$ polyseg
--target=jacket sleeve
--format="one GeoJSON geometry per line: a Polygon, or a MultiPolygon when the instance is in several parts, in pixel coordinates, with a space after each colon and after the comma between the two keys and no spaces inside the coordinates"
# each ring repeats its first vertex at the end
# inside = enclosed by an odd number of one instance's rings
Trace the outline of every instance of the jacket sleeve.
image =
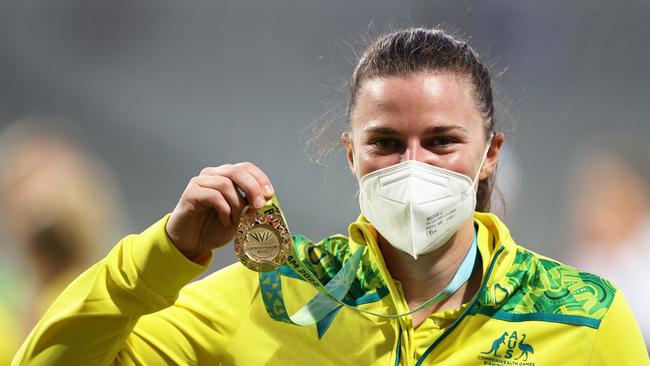
{"type": "Polygon", "coordinates": [[[597,333],[591,357],[589,361],[589,365],[610,365],[621,366],[632,365],[636,366],[645,365],[650,365],[650,361],[640,328],[622,292],[618,290],[611,306],[607,313],[603,319],[597,333]]]}
{"type": "MultiPolygon", "coordinates": [[[[165,231],[167,216],[138,235],[130,235],[121,240],[103,260],[93,266],[73,281],[55,301],[29,335],[14,358],[13,365],[55,365],[104,365],[113,363],[128,364],[155,364],[170,363],[177,359],[198,359],[202,357],[203,348],[197,342],[201,321],[190,306],[174,306],[180,291],[183,287],[208,267],[209,263],[197,264],[186,259],[169,240],[165,231]],[[195,330],[187,332],[186,327],[195,330]]],[[[219,349],[218,338],[212,340],[212,349],[219,349]]]]}

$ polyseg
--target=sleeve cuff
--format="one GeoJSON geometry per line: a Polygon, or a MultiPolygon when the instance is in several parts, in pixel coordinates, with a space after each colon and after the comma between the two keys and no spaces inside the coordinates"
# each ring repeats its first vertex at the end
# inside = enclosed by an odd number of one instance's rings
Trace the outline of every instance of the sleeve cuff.
{"type": "Polygon", "coordinates": [[[188,259],[178,250],[169,238],[165,229],[170,214],[167,215],[138,235],[138,239],[132,247],[132,254],[134,262],[140,272],[141,279],[153,290],[167,297],[175,297],[181,289],[209,267],[212,259],[212,253],[199,264],[188,259]]]}

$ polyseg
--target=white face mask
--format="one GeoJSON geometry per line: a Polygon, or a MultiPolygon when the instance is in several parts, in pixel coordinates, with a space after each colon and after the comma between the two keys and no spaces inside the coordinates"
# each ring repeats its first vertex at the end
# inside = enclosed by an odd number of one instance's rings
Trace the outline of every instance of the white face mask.
{"type": "Polygon", "coordinates": [[[359,201],[362,214],[391,245],[417,259],[418,255],[432,252],[446,243],[462,224],[472,217],[476,204],[476,193],[474,187],[492,140],[490,137],[474,180],[462,174],[417,161],[411,160],[369,173],[359,179],[360,189],[359,201]]]}

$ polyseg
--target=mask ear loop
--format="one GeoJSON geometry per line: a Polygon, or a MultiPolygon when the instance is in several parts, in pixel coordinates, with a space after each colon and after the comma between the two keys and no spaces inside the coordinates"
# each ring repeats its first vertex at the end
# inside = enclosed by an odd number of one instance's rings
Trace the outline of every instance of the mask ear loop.
{"type": "Polygon", "coordinates": [[[484,150],[480,164],[477,172],[472,182],[472,186],[476,191],[476,187],[480,173],[488,152],[491,146],[491,144],[496,133],[492,132],[491,133],[489,139],[488,139],[486,148],[484,150]]]}

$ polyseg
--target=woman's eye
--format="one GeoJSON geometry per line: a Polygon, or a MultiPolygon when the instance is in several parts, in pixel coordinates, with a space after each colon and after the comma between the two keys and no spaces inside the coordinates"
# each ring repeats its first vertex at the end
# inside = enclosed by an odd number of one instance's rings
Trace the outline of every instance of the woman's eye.
{"type": "Polygon", "coordinates": [[[437,137],[433,139],[432,139],[430,143],[432,146],[437,147],[449,147],[455,143],[456,142],[453,138],[447,137],[437,137]]]}
{"type": "Polygon", "coordinates": [[[372,144],[378,148],[383,150],[392,149],[397,147],[399,143],[396,139],[392,138],[380,138],[373,141],[372,144]]]}

